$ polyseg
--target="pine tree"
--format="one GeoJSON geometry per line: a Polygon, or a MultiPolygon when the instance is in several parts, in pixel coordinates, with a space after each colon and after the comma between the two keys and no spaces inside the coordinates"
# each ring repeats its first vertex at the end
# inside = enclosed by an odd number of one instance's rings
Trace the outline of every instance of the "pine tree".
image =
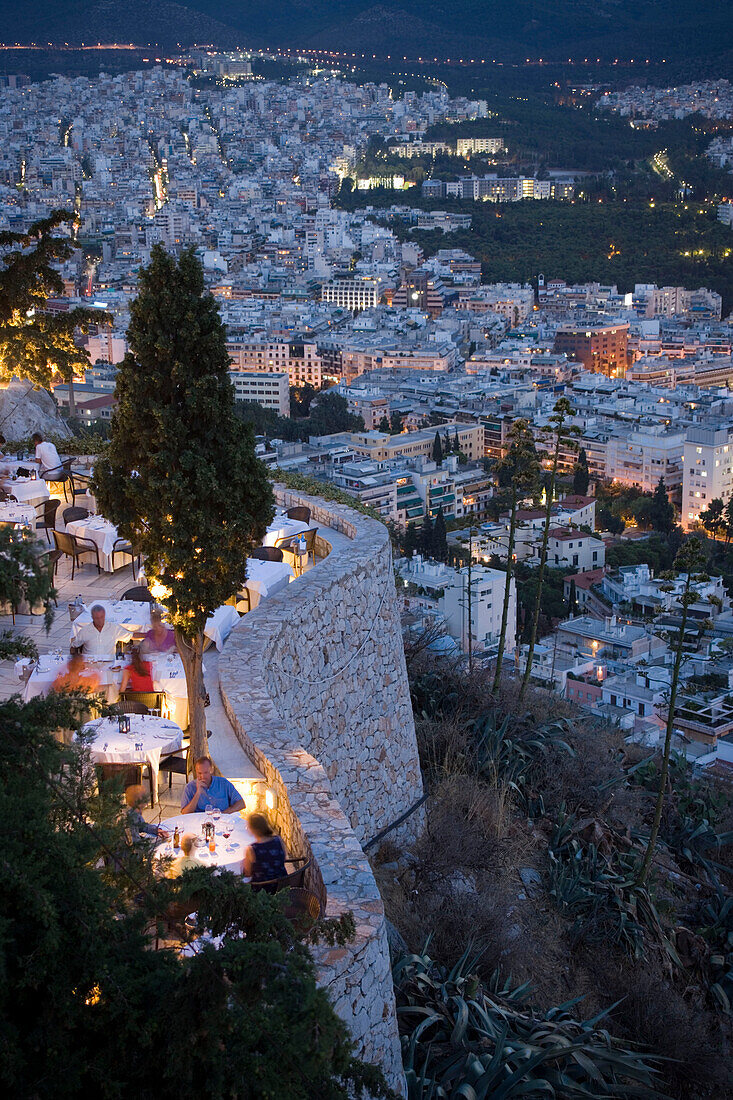
{"type": "Polygon", "coordinates": [[[46,313],[43,309],[50,295],[63,294],[64,284],[56,265],[71,257],[73,250],[68,238],[56,235],[55,230],[72,220],[73,215],[67,211],[58,210],[30,226],[28,233],[0,232],[0,248],[3,252],[3,265],[0,269],[0,380],[7,381],[14,375],[27,379],[35,385],[49,389],[54,371],[71,384],[75,371],[90,365],[86,350],[76,346],[75,337],[77,330],[87,331],[89,324],[107,324],[111,319],[106,312],[78,307],[63,313],[46,313]]]}
{"type": "Polygon", "coordinates": [[[520,419],[513,422],[509,434],[509,446],[506,454],[495,466],[500,487],[509,506],[510,512],[507,552],[507,565],[499,643],[492,692],[497,691],[501,681],[501,671],[505,646],[511,585],[514,572],[514,551],[516,532],[518,524],[517,516],[518,504],[527,495],[536,493],[539,477],[539,463],[530,426],[526,420],[520,419]]]}
{"type": "Polygon", "coordinates": [[[443,449],[439,432],[436,430],[432,451],[432,457],[438,467],[442,466],[443,456],[443,449]]]}
{"type": "Polygon", "coordinates": [[[207,750],[202,668],[203,632],[207,617],[245,582],[248,550],[261,541],[274,510],[272,492],[263,464],[255,457],[252,430],[236,419],[224,328],[214,298],[204,292],[203,271],[192,250],[184,252],[178,262],[159,246],[154,247],[150,266],[139,273],[139,295],[132,305],[128,338],[131,349],[119,369],[116,394],[119,402],[112,420],[110,445],[95,468],[95,491],[101,511],[118,526],[119,532],[147,557],[148,567],[170,591],[165,600],[185,667],[189,704],[191,740],[194,757],[207,750]]]}
{"type": "Polygon", "coordinates": [[[726,523],[725,516],[726,506],[721,498],[714,498],[709,505],[700,515],[700,521],[705,530],[712,535],[713,539],[717,539],[719,534],[725,527],[726,523]]]}
{"type": "Polygon", "coordinates": [[[432,533],[432,556],[436,561],[447,562],[448,556],[448,552],[447,531],[442,506],[440,506],[434,521],[432,533]]]}
{"type": "Polygon", "coordinates": [[[381,417],[378,426],[378,432],[389,433],[390,429],[390,423],[386,415],[381,417]]]}
{"type": "Polygon", "coordinates": [[[587,493],[590,479],[586,451],[582,447],[579,452],[577,461],[575,466],[573,480],[573,492],[578,495],[585,496],[587,493]]]}
{"type": "Polygon", "coordinates": [[[457,428],[454,433],[453,446],[453,450],[455,454],[460,454],[460,442],[458,433],[457,428]]]}
{"type": "Polygon", "coordinates": [[[556,402],[545,437],[551,444],[551,465],[545,486],[546,497],[542,539],[537,577],[537,586],[533,611],[527,659],[518,698],[521,703],[527,689],[531,675],[533,656],[538,630],[552,516],[552,505],[555,492],[561,450],[575,446],[573,439],[578,430],[567,423],[574,410],[566,398],[561,398],[556,402]]]}
{"type": "Polygon", "coordinates": [[[418,533],[414,521],[409,521],[406,529],[403,548],[404,555],[411,559],[413,555],[418,549],[418,533]]]}
{"type": "Polygon", "coordinates": [[[396,411],[391,413],[390,420],[390,425],[389,430],[392,435],[401,434],[403,428],[403,421],[402,414],[396,411]]]}

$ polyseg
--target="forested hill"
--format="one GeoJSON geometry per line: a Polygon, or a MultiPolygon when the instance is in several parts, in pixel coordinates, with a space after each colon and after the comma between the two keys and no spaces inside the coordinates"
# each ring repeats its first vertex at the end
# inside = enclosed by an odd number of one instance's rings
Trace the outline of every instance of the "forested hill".
{"type": "Polygon", "coordinates": [[[521,60],[528,56],[559,60],[580,56],[619,57],[719,57],[730,61],[730,6],[717,0],[701,0],[693,6],[685,0],[527,0],[466,0],[457,4],[448,0],[361,0],[271,0],[267,5],[255,0],[192,0],[154,5],[138,0],[121,5],[113,0],[36,0],[19,4],[15,0],[0,0],[0,38],[4,43],[126,41],[143,44],[156,41],[169,46],[207,40],[219,45],[288,46],[326,47],[384,55],[492,57],[521,60]]]}

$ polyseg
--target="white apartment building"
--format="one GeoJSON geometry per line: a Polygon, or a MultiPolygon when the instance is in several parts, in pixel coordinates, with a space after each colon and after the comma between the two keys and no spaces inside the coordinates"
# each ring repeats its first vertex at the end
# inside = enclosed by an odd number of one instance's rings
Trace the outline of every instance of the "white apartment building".
{"type": "Polygon", "coordinates": [[[369,278],[358,278],[356,279],[338,279],[322,284],[321,289],[321,301],[334,303],[338,306],[357,312],[376,306],[379,302],[380,292],[378,280],[369,278]]]}
{"type": "Polygon", "coordinates": [[[605,546],[602,540],[575,529],[554,528],[549,531],[548,546],[548,565],[557,568],[573,568],[582,573],[602,567],[605,563],[605,546]]]}
{"type": "MultiPolygon", "coordinates": [[[[682,486],[682,459],[685,442],[685,431],[666,431],[662,428],[656,429],[652,427],[610,437],[605,444],[605,476],[622,484],[636,487],[646,492],[654,491],[660,479],[664,479],[666,490],[671,491],[682,486]]],[[[584,439],[582,444],[588,455],[590,466],[590,454],[584,439]]]]}
{"type": "Polygon", "coordinates": [[[706,510],[712,499],[719,498],[727,502],[733,492],[733,425],[721,427],[693,427],[688,429],[684,445],[682,503],[682,529],[689,530],[699,519],[700,513],[706,510]]]}
{"type": "Polygon", "coordinates": [[[271,409],[281,416],[286,417],[290,416],[289,377],[287,372],[230,371],[230,376],[235,392],[235,400],[256,402],[265,408],[271,409]]]}
{"type": "Polygon", "coordinates": [[[504,145],[502,138],[459,138],[456,142],[456,155],[463,157],[469,157],[473,154],[478,153],[487,153],[493,155],[497,154],[503,151],[504,145]]]}
{"type": "MultiPolygon", "coordinates": [[[[475,565],[471,570],[470,600],[469,590],[468,567],[450,571],[452,575],[446,578],[443,596],[439,603],[449,633],[459,640],[464,652],[468,652],[470,632],[472,650],[477,652],[498,644],[500,637],[506,574],[502,571],[475,565]]],[[[510,592],[505,646],[508,653],[514,650],[516,635],[516,585],[512,577],[510,592]]]]}

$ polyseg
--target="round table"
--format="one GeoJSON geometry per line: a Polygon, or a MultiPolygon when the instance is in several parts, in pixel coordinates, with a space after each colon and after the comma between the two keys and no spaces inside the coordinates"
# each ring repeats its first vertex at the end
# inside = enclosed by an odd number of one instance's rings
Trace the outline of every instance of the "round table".
{"type": "Polygon", "coordinates": [[[12,476],[8,481],[6,488],[9,493],[14,496],[18,502],[29,505],[34,508],[49,499],[50,496],[47,483],[40,478],[33,478],[12,476]]]}
{"type": "Polygon", "coordinates": [[[19,524],[35,528],[36,518],[36,513],[34,508],[28,504],[17,503],[12,501],[2,501],[0,504],[0,522],[19,524]]]}
{"type": "Polygon", "coordinates": [[[183,739],[182,728],[169,719],[151,715],[128,714],[131,727],[129,735],[119,732],[117,716],[99,719],[84,726],[82,732],[86,733],[93,732],[94,736],[90,744],[91,758],[95,764],[147,764],[151,770],[154,792],[158,790],[158,775],[161,755],[181,750],[183,739]]]}
{"type": "Polygon", "coordinates": [[[256,839],[239,813],[229,814],[222,814],[219,820],[215,822],[216,849],[213,854],[204,846],[202,828],[204,822],[213,820],[212,816],[205,813],[180,814],[163,820],[159,824],[170,833],[171,839],[156,846],[156,856],[161,857],[182,855],[182,850],[174,851],[172,844],[173,833],[177,824],[181,838],[184,833],[194,833],[201,843],[195,848],[195,856],[203,866],[213,866],[240,874],[245,849],[256,839]],[[222,835],[225,827],[233,833],[227,841],[222,835]]]}

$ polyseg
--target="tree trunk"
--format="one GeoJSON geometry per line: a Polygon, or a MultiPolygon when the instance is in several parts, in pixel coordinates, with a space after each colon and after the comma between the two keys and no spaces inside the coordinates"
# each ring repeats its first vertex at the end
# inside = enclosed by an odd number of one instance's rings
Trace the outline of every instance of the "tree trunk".
{"type": "Polygon", "coordinates": [[[75,396],[74,387],[74,381],[73,368],[69,381],[69,415],[70,419],[75,418],[76,414],[75,396]]]}
{"type": "Polygon", "coordinates": [[[551,519],[551,512],[559,455],[560,440],[558,435],[554,454],[550,480],[547,490],[545,515],[540,558],[537,579],[537,586],[526,665],[518,697],[518,702],[522,702],[530,679],[540,613],[543,582],[546,565],[551,519]]]}
{"type": "MultiPolygon", "coordinates": [[[[639,873],[638,884],[645,885],[649,872],[658,836],[665,797],[674,721],[675,706],[683,651],[684,637],[688,609],[686,601],[683,596],[682,607],[682,618],[672,677],[662,765],[659,788],[652,827],[643,862],[639,873]]],[[[688,571],[684,594],[686,598],[690,588],[692,572],[688,571]]]]}
{"type": "Polygon", "coordinates": [[[206,718],[204,705],[206,692],[204,683],[202,661],[204,636],[202,629],[189,639],[176,629],[176,639],[183,664],[186,678],[189,710],[189,735],[193,759],[195,761],[204,755],[208,755],[208,744],[206,726],[206,718]]]}
{"type": "Polygon", "coordinates": [[[516,490],[513,494],[507,552],[507,573],[505,585],[498,653],[494,679],[492,687],[492,693],[497,692],[500,682],[502,665],[504,652],[511,584],[513,573],[513,556],[516,526],[517,497],[516,490]]]}

